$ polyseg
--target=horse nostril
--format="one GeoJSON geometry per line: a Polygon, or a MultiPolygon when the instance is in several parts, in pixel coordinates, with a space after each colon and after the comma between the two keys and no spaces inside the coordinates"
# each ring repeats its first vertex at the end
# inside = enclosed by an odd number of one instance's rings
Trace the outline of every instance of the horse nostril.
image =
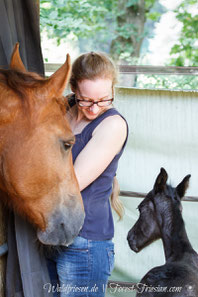
{"type": "Polygon", "coordinates": [[[64,223],[60,223],[60,228],[63,229],[64,229],[64,223]]]}

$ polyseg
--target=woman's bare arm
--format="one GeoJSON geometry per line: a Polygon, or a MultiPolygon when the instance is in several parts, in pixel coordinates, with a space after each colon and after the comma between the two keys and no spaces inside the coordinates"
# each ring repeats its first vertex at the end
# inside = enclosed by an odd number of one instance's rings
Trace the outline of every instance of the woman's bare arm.
{"type": "Polygon", "coordinates": [[[121,149],[123,145],[126,138],[127,132],[127,127],[126,123],[123,118],[118,115],[114,115],[105,119],[98,125],[94,131],[91,139],[80,153],[76,159],[74,164],[74,168],[81,191],[94,181],[107,167],[116,155],[121,149]]]}

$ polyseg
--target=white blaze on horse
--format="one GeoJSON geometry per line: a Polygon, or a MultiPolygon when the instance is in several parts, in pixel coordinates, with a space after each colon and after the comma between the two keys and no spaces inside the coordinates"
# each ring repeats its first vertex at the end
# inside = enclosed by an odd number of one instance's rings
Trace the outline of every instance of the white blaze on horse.
{"type": "Polygon", "coordinates": [[[37,234],[38,238],[42,243],[52,245],[68,245],[78,234],[84,220],[84,211],[83,204],[72,162],[72,154],[71,149],[75,140],[74,136],[66,119],[66,107],[62,95],[69,78],[71,67],[69,54],[67,60],[51,77],[46,79],[34,73],[27,72],[21,60],[19,53],[18,44],[16,44],[12,56],[9,70],[0,70],[0,183],[1,199],[21,215],[26,217],[38,230],[37,234]]]}

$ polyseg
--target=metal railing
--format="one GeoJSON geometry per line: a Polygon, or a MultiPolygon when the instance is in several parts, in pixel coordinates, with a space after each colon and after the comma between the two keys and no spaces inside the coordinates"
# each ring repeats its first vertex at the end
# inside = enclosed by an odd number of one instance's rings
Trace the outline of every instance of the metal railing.
{"type": "MultiPolygon", "coordinates": [[[[139,198],[145,198],[147,194],[145,193],[136,192],[128,191],[122,191],[121,189],[120,194],[120,196],[128,197],[139,198]]],[[[198,202],[198,197],[194,196],[183,196],[185,197],[181,200],[183,201],[198,202]]]]}
{"type": "MultiPolygon", "coordinates": [[[[127,74],[147,74],[166,75],[198,75],[198,67],[184,67],[164,66],[158,66],[140,65],[142,66],[136,65],[119,65],[118,68],[120,73],[127,74]]],[[[63,64],[57,63],[45,63],[44,65],[46,73],[47,72],[51,72],[51,73],[57,70],[63,64]]]]}

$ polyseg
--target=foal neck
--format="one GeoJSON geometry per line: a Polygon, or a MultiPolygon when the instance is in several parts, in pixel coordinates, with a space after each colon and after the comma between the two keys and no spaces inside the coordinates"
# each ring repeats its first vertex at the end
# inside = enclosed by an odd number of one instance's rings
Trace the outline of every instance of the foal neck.
{"type": "Polygon", "coordinates": [[[169,262],[181,260],[185,255],[186,253],[190,253],[194,252],[194,251],[189,241],[186,231],[184,223],[180,209],[178,207],[174,206],[171,213],[167,216],[167,214],[164,214],[163,223],[163,227],[161,231],[163,244],[164,248],[166,261],[170,261],[169,262]]]}

